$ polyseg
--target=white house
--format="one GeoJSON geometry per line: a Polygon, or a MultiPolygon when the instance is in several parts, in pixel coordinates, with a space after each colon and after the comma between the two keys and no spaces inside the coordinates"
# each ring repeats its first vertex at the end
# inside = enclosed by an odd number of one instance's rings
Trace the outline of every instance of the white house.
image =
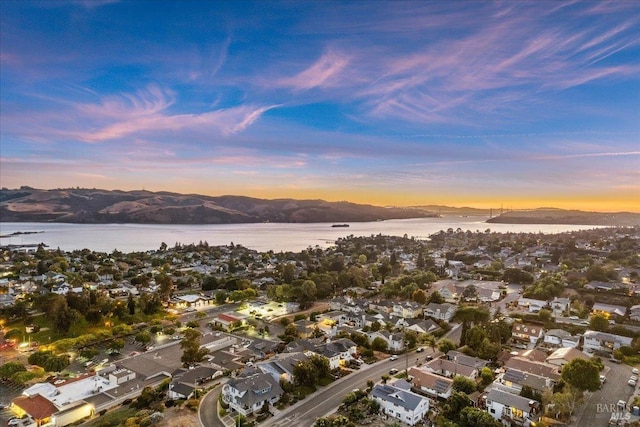
{"type": "Polygon", "coordinates": [[[485,403],[486,411],[495,419],[506,425],[514,425],[526,426],[530,425],[531,421],[536,421],[538,410],[540,405],[537,401],[507,392],[502,390],[497,387],[493,387],[485,396],[485,403]]]}
{"type": "Polygon", "coordinates": [[[265,403],[272,405],[277,403],[284,392],[277,381],[276,382],[270,373],[257,373],[247,377],[239,377],[230,379],[222,388],[222,400],[239,413],[246,416],[254,413],[262,408],[265,403]]]}
{"type": "Polygon", "coordinates": [[[555,365],[559,366],[563,366],[573,360],[579,358],[590,359],[590,356],[575,348],[569,347],[564,347],[558,349],[548,356],[545,361],[546,363],[555,365]]]}
{"type": "Polygon", "coordinates": [[[640,305],[633,305],[635,306],[631,306],[629,310],[630,314],[630,320],[639,321],[640,321],[640,305]]]}
{"type": "Polygon", "coordinates": [[[593,352],[598,351],[607,352],[611,352],[618,349],[622,346],[630,346],[632,342],[632,338],[612,334],[603,332],[587,330],[583,335],[584,339],[583,348],[585,352],[593,352]]]}
{"type": "Polygon", "coordinates": [[[411,384],[403,380],[399,380],[392,384],[381,385],[379,384],[374,387],[370,393],[372,398],[379,403],[382,411],[387,415],[395,418],[402,422],[411,426],[415,425],[423,419],[429,410],[429,399],[410,391],[411,384]]]}
{"type": "Polygon", "coordinates": [[[569,298],[563,298],[555,297],[550,303],[551,308],[554,310],[564,311],[568,310],[570,306],[570,302],[569,298]]]}
{"type": "Polygon", "coordinates": [[[378,337],[383,339],[387,344],[387,349],[392,352],[400,352],[405,348],[404,335],[403,333],[391,333],[382,329],[381,331],[371,332],[367,333],[368,339],[371,344],[378,337]]]}
{"type": "Polygon", "coordinates": [[[417,318],[422,316],[423,310],[422,305],[412,301],[406,301],[394,304],[393,307],[392,316],[404,318],[417,318]]]}
{"type": "Polygon", "coordinates": [[[528,309],[528,311],[534,313],[538,312],[547,305],[547,301],[533,299],[529,298],[521,297],[518,300],[518,307],[528,309]]]}
{"type": "Polygon", "coordinates": [[[577,347],[580,341],[581,336],[575,336],[564,330],[560,329],[551,329],[545,333],[544,340],[543,342],[548,345],[554,347],[569,347],[573,348],[577,347]]]}
{"type": "Polygon", "coordinates": [[[443,320],[449,322],[454,315],[456,311],[456,306],[448,303],[438,304],[433,302],[424,307],[424,315],[427,317],[431,317],[437,320],[443,320]]]}

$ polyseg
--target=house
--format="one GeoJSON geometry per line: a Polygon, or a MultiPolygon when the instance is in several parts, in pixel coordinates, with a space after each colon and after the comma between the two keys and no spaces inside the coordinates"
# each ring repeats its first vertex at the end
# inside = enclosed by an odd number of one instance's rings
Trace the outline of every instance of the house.
{"type": "Polygon", "coordinates": [[[512,330],[512,339],[520,341],[526,343],[530,346],[535,346],[540,339],[544,336],[544,331],[540,326],[536,326],[519,323],[514,323],[512,330]]]}
{"type": "Polygon", "coordinates": [[[584,340],[583,349],[586,352],[603,352],[610,353],[614,350],[618,349],[622,346],[630,346],[632,342],[632,338],[612,334],[603,332],[587,330],[583,336],[584,340]]]}
{"type": "Polygon", "coordinates": [[[579,358],[590,359],[590,356],[575,348],[569,347],[565,347],[563,348],[559,348],[546,358],[545,362],[552,365],[563,366],[573,360],[579,358]]]}
{"type": "Polygon", "coordinates": [[[200,386],[218,376],[222,376],[223,372],[210,366],[199,366],[193,369],[187,370],[180,369],[173,373],[173,377],[168,390],[168,397],[171,399],[190,399],[199,384],[200,386]]]}
{"type": "Polygon", "coordinates": [[[506,361],[504,368],[507,369],[512,369],[550,379],[549,380],[554,384],[560,379],[560,374],[558,366],[534,360],[530,360],[524,357],[519,356],[515,356],[506,361]]]}
{"type": "Polygon", "coordinates": [[[415,425],[423,419],[429,410],[429,399],[422,396],[411,391],[411,384],[403,380],[399,380],[392,384],[376,385],[370,392],[371,398],[378,402],[383,413],[411,426],[415,425]]]}
{"type": "Polygon", "coordinates": [[[369,310],[377,311],[377,312],[381,313],[385,313],[389,314],[393,312],[394,304],[392,301],[388,300],[384,299],[386,300],[382,300],[374,301],[369,303],[369,310]]]}
{"type": "Polygon", "coordinates": [[[570,306],[570,302],[569,298],[563,298],[555,297],[550,303],[551,309],[553,310],[566,311],[568,310],[570,306]]]}
{"type": "Polygon", "coordinates": [[[528,387],[534,391],[542,394],[546,390],[552,388],[555,382],[548,378],[516,369],[508,368],[497,376],[493,384],[498,384],[506,391],[519,395],[524,387],[528,387]]]}
{"type": "Polygon", "coordinates": [[[414,367],[409,367],[408,376],[412,378],[411,382],[415,388],[431,396],[446,399],[451,396],[453,388],[453,381],[452,379],[435,374],[425,367],[414,367]]]}
{"type": "Polygon", "coordinates": [[[212,304],[213,300],[206,296],[195,294],[189,294],[185,295],[180,295],[172,297],[169,302],[169,306],[173,308],[180,308],[191,307],[195,308],[204,307],[212,304]]]}
{"type": "Polygon", "coordinates": [[[460,295],[454,281],[450,280],[445,280],[441,281],[435,282],[432,286],[435,291],[439,292],[442,297],[448,302],[456,303],[459,299],[460,295]]]}
{"type": "Polygon", "coordinates": [[[564,330],[560,329],[551,329],[545,333],[544,340],[543,342],[548,345],[554,347],[577,347],[580,341],[581,336],[577,335],[572,335],[568,332],[564,330]]]}
{"type": "Polygon", "coordinates": [[[248,316],[237,312],[226,312],[220,314],[210,322],[217,326],[230,331],[239,327],[245,324],[248,316]]]}
{"type": "Polygon", "coordinates": [[[506,425],[528,426],[533,421],[537,420],[537,415],[540,407],[540,403],[534,400],[516,395],[500,389],[494,386],[484,397],[486,411],[495,419],[506,425]]]}
{"type": "Polygon", "coordinates": [[[479,373],[479,369],[475,367],[463,365],[454,360],[450,360],[441,358],[436,358],[425,364],[424,367],[428,370],[436,374],[450,378],[454,378],[456,376],[463,376],[472,379],[476,379],[479,373]]]}
{"type": "Polygon", "coordinates": [[[454,315],[456,311],[456,306],[448,303],[438,304],[433,302],[424,307],[424,316],[433,318],[437,320],[441,320],[449,322],[454,315]]]}
{"type": "Polygon", "coordinates": [[[222,388],[222,400],[232,408],[242,415],[247,416],[259,411],[265,404],[269,405],[273,405],[277,403],[284,392],[277,381],[268,373],[254,373],[247,377],[241,377],[231,378],[222,388]]]}
{"type": "Polygon", "coordinates": [[[448,360],[451,360],[461,365],[471,367],[475,369],[479,372],[483,367],[487,366],[490,362],[487,360],[479,358],[466,355],[463,353],[456,350],[451,350],[447,352],[446,356],[448,360]]]}
{"type": "Polygon", "coordinates": [[[414,331],[418,334],[434,334],[443,330],[433,319],[427,318],[429,319],[399,319],[395,326],[401,329],[414,331]]]}
{"type": "Polygon", "coordinates": [[[591,315],[596,315],[598,314],[603,315],[608,318],[614,316],[618,316],[622,317],[626,315],[627,309],[625,306],[614,305],[599,303],[595,303],[592,308],[591,315]]]}
{"type": "Polygon", "coordinates": [[[334,341],[329,341],[318,346],[313,350],[315,353],[328,359],[329,363],[330,369],[336,369],[357,358],[357,345],[352,341],[346,338],[342,338],[334,341]]]}
{"type": "Polygon", "coordinates": [[[387,343],[387,347],[388,351],[393,352],[398,352],[402,351],[405,347],[404,333],[392,333],[385,330],[381,330],[379,331],[371,332],[367,333],[368,339],[371,344],[377,338],[381,338],[387,343]]]}
{"type": "Polygon", "coordinates": [[[417,303],[413,301],[405,301],[401,303],[397,303],[393,305],[393,310],[391,315],[395,317],[408,318],[417,318],[422,316],[423,310],[422,305],[417,303]]]}
{"type": "Polygon", "coordinates": [[[592,281],[583,286],[585,289],[601,291],[613,291],[623,289],[625,285],[618,283],[613,283],[596,281],[592,281]]]}
{"type": "Polygon", "coordinates": [[[529,298],[521,297],[518,300],[518,307],[522,308],[526,308],[529,312],[536,313],[540,311],[540,310],[548,305],[546,301],[533,299],[529,298]]]}
{"type": "Polygon", "coordinates": [[[633,305],[635,306],[631,306],[629,310],[630,316],[629,315],[630,320],[636,321],[640,321],[640,305],[633,305]]]}
{"type": "Polygon", "coordinates": [[[296,352],[294,353],[281,353],[276,355],[268,361],[260,362],[256,364],[256,367],[265,373],[269,373],[277,381],[284,380],[292,384],[294,380],[294,367],[301,362],[308,360],[308,356],[302,352],[296,352]]]}

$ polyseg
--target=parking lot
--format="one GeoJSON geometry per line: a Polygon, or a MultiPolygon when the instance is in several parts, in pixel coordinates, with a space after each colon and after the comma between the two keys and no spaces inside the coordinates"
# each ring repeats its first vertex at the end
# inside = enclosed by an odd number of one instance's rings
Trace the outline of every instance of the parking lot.
{"type": "MultiPolygon", "coordinates": [[[[576,421],[570,425],[578,427],[587,426],[607,426],[612,412],[617,411],[617,401],[622,400],[628,403],[631,399],[631,395],[638,396],[638,387],[633,387],[628,385],[629,378],[632,374],[632,367],[625,364],[619,364],[604,360],[605,367],[604,374],[607,378],[605,383],[601,389],[591,394],[584,403],[582,407],[576,415],[576,421]]],[[[626,412],[628,413],[630,409],[627,404],[626,412]]],[[[633,417],[631,419],[636,419],[639,417],[633,417]]]]}

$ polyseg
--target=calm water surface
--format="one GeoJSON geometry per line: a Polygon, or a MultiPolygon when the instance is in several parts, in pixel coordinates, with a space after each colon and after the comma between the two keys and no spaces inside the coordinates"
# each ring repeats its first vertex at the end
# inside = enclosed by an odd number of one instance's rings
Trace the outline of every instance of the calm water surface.
{"type": "Polygon", "coordinates": [[[0,223],[0,235],[4,236],[16,232],[43,232],[0,238],[0,245],[14,244],[18,245],[43,243],[51,247],[68,251],[87,248],[94,251],[111,252],[115,249],[124,252],[155,250],[164,242],[171,247],[176,243],[188,244],[206,241],[211,245],[239,244],[258,251],[297,251],[316,246],[324,248],[332,245],[338,238],[350,235],[358,236],[383,235],[404,236],[426,239],[431,234],[451,228],[474,231],[515,232],[532,232],[553,233],[598,228],[590,225],[496,224],[485,223],[486,217],[442,217],[355,223],[351,223],[349,228],[333,228],[330,223],[297,224],[291,223],[267,223],[211,225],[160,225],[138,224],[70,224],[48,223],[0,223]]]}

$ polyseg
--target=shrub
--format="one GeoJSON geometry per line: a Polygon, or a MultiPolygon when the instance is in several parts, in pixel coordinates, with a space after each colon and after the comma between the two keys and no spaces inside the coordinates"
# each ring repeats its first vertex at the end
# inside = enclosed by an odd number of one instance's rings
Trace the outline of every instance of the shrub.
{"type": "Polygon", "coordinates": [[[189,399],[186,404],[187,407],[192,410],[196,411],[198,408],[200,401],[197,399],[189,399]]]}

